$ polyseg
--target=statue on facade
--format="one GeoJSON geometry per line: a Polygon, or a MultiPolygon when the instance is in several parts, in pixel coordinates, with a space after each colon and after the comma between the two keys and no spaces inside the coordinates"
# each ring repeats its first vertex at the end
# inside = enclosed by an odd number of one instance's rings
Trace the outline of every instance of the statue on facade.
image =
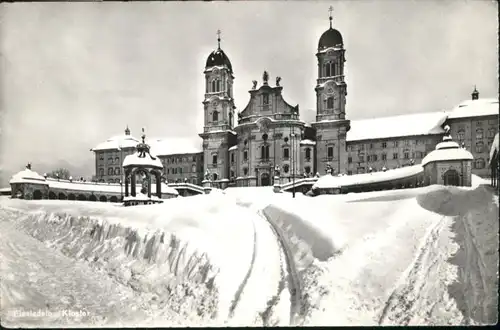
{"type": "Polygon", "coordinates": [[[268,84],[269,75],[267,71],[264,71],[263,76],[263,82],[264,84],[268,84]]]}
{"type": "Polygon", "coordinates": [[[27,169],[31,170],[31,164],[29,161],[28,164],[26,166],[27,169]]]}
{"type": "Polygon", "coordinates": [[[255,80],[253,80],[252,83],[253,83],[252,90],[255,90],[257,85],[257,81],[255,80]]]}
{"type": "Polygon", "coordinates": [[[318,178],[320,177],[319,171],[318,173],[317,171],[315,177],[318,178]]]}
{"type": "Polygon", "coordinates": [[[280,176],[280,166],[278,165],[276,165],[274,171],[275,169],[275,176],[280,176]]]}
{"type": "Polygon", "coordinates": [[[241,112],[239,112],[237,113],[238,117],[238,120],[241,120],[242,119],[242,115],[241,112]]]}
{"type": "Polygon", "coordinates": [[[281,77],[277,76],[279,77],[276,77],[276,86],[280,87],[278,86],[280,86],[281,77]]]}
{"type": "Polygon", "coordinates": [[[333,175],[333,170],[330,164],[327,164],[326,167],[326,174],[333,175]]]}
{"type": "Polygon", "coordinates": [[[205,173],[205,180],[210,180],[210,173],[208,169],[207,169],[205,173]]]}

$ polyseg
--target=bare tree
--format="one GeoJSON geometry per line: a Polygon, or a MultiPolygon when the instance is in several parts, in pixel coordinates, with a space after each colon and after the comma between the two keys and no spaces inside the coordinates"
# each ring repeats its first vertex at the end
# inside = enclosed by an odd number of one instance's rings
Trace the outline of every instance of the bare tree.
{"type": "Polygon", "coordinates": [[[59,168],[55,170],[54,170],[47,175],[50,177],[62,179],[68,180],[70,177],[71,176],[69,170],[64,168],[59,168]]]}

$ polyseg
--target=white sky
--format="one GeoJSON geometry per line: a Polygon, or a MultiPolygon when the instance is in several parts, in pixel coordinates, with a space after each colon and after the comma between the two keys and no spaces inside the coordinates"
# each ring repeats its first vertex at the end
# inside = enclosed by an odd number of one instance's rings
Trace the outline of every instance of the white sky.
{"type": "Polygon", "coordinates": [[[475,83],[483,97],[498,97],[497,3],[493,1],[358,1],[305,1],[209,2],[13,3],[0,5],[1,98],[0,111],[0,185],[31,160],[36,171],[37,163],[55,167],[63,159],[83,171],[74,175],[92,175],[94,159],[89,149],[113,135],[121,134],[128,123],[133,135],[139,136],[140,128],[145,126],[147,135],[157,137],[187,137],[202,141],[197,135],[202,129],[204,81],[203,71],[207,55],[217,47],[217,28],[222,30],[222,47],[231,60],[235,76],[235,96],[237,109],[242,111],[248,100],[248,92],[254,79],[261,83],[262,71],[267,70],[273,83],[276,76],[281,75],[284,97],[291,105],[298,104],[307,121],[315,117],[305,109],[315,109],[316,50],[319,37],[328,27],[328,6],[334,5],[333,25],[343,34],[346,51],[346,69],[348,89],[347,115],[350,120],[388,115],[439,110],[452,107],[464,99],[468,99],[475,83]]]}

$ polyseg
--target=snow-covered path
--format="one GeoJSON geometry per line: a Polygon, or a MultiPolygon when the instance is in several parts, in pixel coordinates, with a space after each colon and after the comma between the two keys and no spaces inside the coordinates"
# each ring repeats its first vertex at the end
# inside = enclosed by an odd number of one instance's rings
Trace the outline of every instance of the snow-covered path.
{"type": "MultiPolygon", "coordinates": [[[[139,310],[134,292],[129,288],[118,284],[105,274],[97,272],[87,265],[69,258],[52,249],[30,236],[14,228],[12,224],[1,219],[2,229],[0,233],[0,250],[1,296],[2,325],[9,327],[72,326],[78,326],[84,324],[90,325],[129,324],[135,320],[147,319],[148,314],[143,310],[139,310]]],[[[5,217],[10,215],[2,212],[0,216],[5,217]]]]}

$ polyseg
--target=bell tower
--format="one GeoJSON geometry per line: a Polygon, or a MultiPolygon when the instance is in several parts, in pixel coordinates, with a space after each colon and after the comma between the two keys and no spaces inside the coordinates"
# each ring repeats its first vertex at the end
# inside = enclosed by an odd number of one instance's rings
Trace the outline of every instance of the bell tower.
{"type": "Polygon", "coordinates": [[[330,5],[329,12],[329,29],[324,32],[321,36],[318,45],[318,50],[316,54],[318,65],[318,71],[317,84],[315,88],[317,102],[316,109],[317,107],[316,122],[311,125],[316,129],[317,139],[317,171],[321,174],[325,174],[328,167],[332,168],[334,174],[345,173],[347,168],[346,134],[350,127],[350,121],[346,119],[346,105],[347,87],[344,74],[345,52],[342,36],[340,32],[332,27],[332,15],[333,9],[330,5]]]}
{"type": "Polygon", "coordinates": [[[233,130],[234,126],[234,114],[235,108],[233,96],[233,85],[234,77],[231,62],[220,46],[221,38],[220,39],[221,31],[218,29],[217,34],[218,45],[217,49],[210,53],[207,59],[204,72],[206,88],[203,102],[204,116],[204,125],[203,132],[198,135],[203,138],[204,162],[204,172],[209,175],[211,180],[216,181],[228,179],[228,152],[229,144],[232,140],[234,134],[233,130]]]}

